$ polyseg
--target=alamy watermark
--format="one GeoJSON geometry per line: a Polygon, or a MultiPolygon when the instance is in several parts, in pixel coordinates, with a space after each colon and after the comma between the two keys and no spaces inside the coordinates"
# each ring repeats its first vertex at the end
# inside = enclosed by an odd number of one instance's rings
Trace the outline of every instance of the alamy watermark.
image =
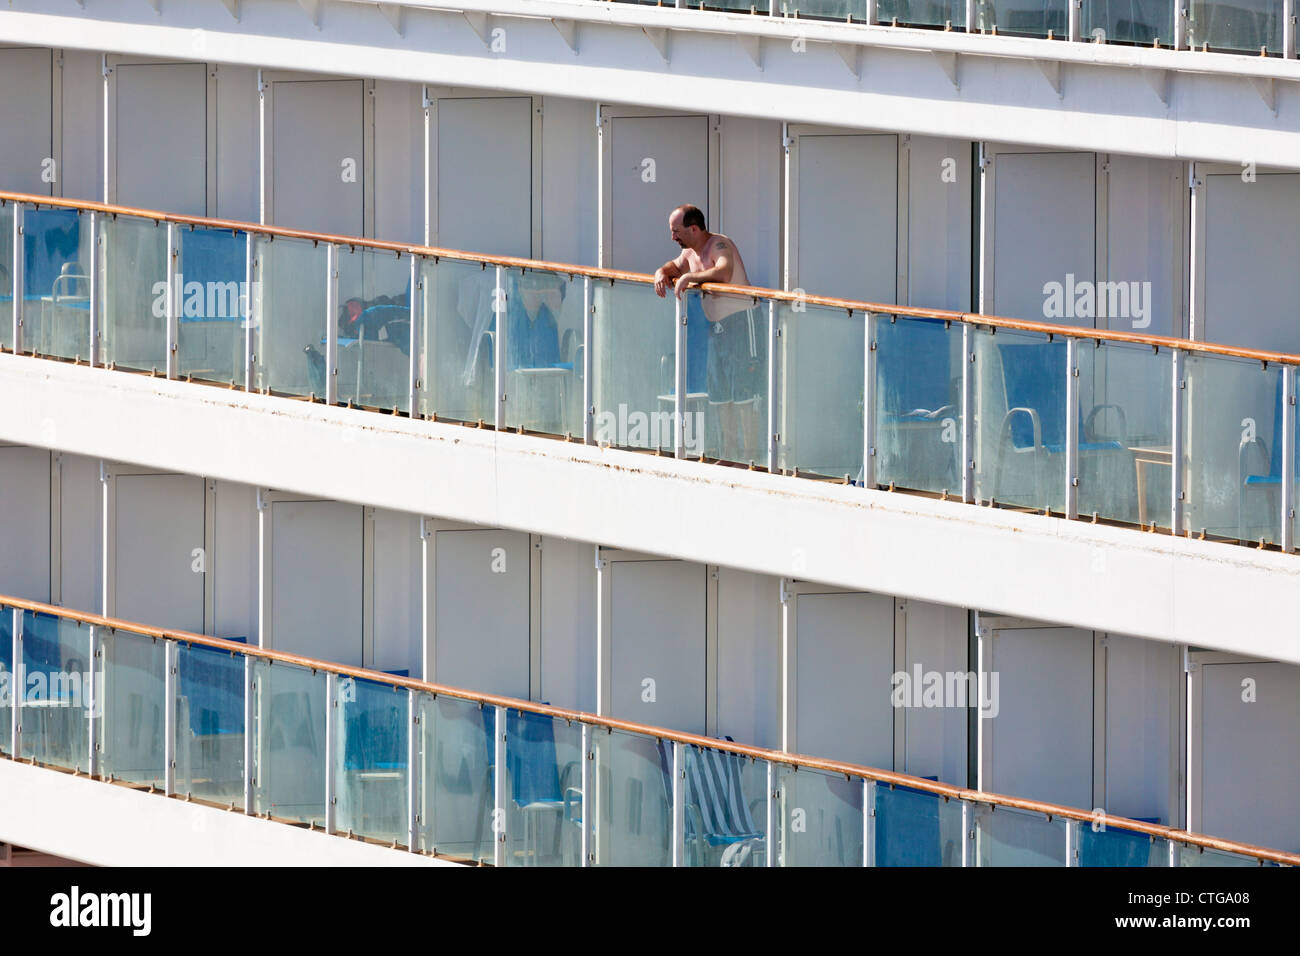
{"type": "MultiPolygon", "coordinates": [[[[37,705],[43,707],[86,709],[89,717],[92,698],[92,675],[91,671],[71,670],[28,670],[20,664],[12,671],[0,668],[0,707],[12,707],[16,701],[22,705],[37,705]]],[[[99,680],[102,686],[102,673],[99,680]]]]}
{"type": "Polygon", "coordinates": [[[953,672],[924,671],[918,662],[910,671],[896,671],[891,678],[892,687],[891,702],[895,708],[957,708],[978,707],[981,718],[994,719],[999,713],[999,675],[997,671],[981,672],[953,672]]]}
{"type": "Polygon", "coordinates": [[[1086,279],[1077,281],[1073,273],[1066,273],[1065,282],[1049,281],[1041,288],[1044,296],[1043,315],[1049,319],[1075,318],[1090,319],[1101,317],[1130,319],[1135,330],[1150,327],[1152,294],[1150,281],[1111,281],[1095,282],[1086,279]]]}
{"type": "MultiPolygon", "coordinates": [[[[185,282],[183,274],[177,273],[175,287],[175,311],[178,317],[193,319],[230,319],[241,318],[248,313],[250,287],[247,281],[229,281],[185,282]]],[[[165,318],[167,310],[167,281],[161,280],[154,283],[152,287],[153,300],[152,313],[154,318],[165,318]]]]}
{"type": "MultiPolygon", "coordinates": [[[[665,410],[650,412],[628,408],[627,404],[619,404],[616,410],[605,410],[595,416],[595,440],[599,443],[607,443],[617,447],[658,448],[672,447],[675,441],[673,412],[665,410]]],[[[696,456],[703,453],[704,427],[704,413],[697,411],[683,414],[683,444],[688,455],[696,456]]]]}

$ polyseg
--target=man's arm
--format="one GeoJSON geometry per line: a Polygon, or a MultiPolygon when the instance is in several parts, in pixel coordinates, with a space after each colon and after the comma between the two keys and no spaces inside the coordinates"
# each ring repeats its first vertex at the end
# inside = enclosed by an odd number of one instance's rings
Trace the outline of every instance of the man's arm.
{"type": "Polygon", "coordinates": [[[679,276],[675,285],[675,291],[679,298],[686,288],[708,282],[726,283],[731,281],[734,270],[731,247],[729,242],[723,240],[716,243],[713,250],[715,265],[708,269],[684,273],[679,276]]]}
{"type": "Polygon", "coordinates": [[[665,296],[668,286],[668,282],[676,279],[684,273],[686,262],[686,254],[684,250],[677,258],[666,263],[656,271],[654,278],[654,288],[657,295],[661,297],[665,296]]]}

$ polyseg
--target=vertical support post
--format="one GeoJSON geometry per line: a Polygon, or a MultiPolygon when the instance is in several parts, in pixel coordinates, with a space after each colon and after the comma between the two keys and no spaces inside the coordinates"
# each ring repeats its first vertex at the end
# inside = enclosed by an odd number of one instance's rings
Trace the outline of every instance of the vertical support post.
{"type": "Polygon", "coordinates": [[[1065,864],[1067,868],[1080,866],[1079,857],[1079,833],[1080,821],[1072,819],[1067,819],[1065,829],[1065,864]]]}
{"type": "Polygon", "coordinates": [[[865,18],[864,22],[867,24],[875,24],[877,21],[877,0],[865,0],[865,18]]]}
{"type": "Polygon", "coordinates": [[[325,831],[332,834],[336,832],[337,772],[338,728],[339,716],[336,712],[339,706],[337,674],[330,672],[325,675],[326,685],[325,689],[327,702],[325,736],[325,831]]]}
{"type": "Polygon", "coordinates": [[[407,787],[407,811],[408,851],[414,853],[419,851],[420,827],[419,801],[421,789],[421,764],[419,759],[422,728],[419,712],[417,693],[414,689],[407,688],[408,732],[407,761],[408,774],[407,787]]]}
{"type": "Polygon", "coordinates": [[[876,331],[879,317],[865,312],[863,411],[863,459],[861,477],[861,483],[865,488],[873,489],[877,486],[875,469],[876,445],[875,380],[876,376],[877,354],[876,331]]]}
{"type": "Polygon", "coordinates": [[[106,245],[103,229],[106,220],[98,212],[90,212],[91,243],[91,261],[88,278],[89,282],[89,360],[92,367],[103,365],[102,348],[102,331],[104,291],[101,277],[104,272],[106,245]]]}
{"type": "Polygon", "coordinates": [[[1170,514],[1171,534],[1180,534],[1184,521],[1183,459],[1185,453],[1183,431],[1186,411],[1183,400],[1186,394],[1185,367],[1185,353],[1175,348],[1172,352],[1172,404],[1170,514]]]}
{"type": "Polygon", "coordinates": [[[594,300],[591,276],[583,276],[583,324],[582,328],[583,354],[581,373],[582,379],[583,437],[584,443],[591,444],[595,441],[594,428],[595,407],[594,402],[594,389],[592,377],[593,361],[594,300]]]}
{"type": "Polygon", "coordinates": [[[1179,844],[1172,840],[1169,840],[1167,846],[1167,866],[1175,868],[1179,866],[1179,852],[1178,850],[1179,844]]]}
{"type": "Polygon", "coordinates": [[[1285,59],[1296,59],[1296,9],[1295,0],[1283,0],[1282,9],[1283,49],[1282,54],[1285,59]]]}
{"type": "Polygon", "coordinates": [[[877,782],[868,778],[863,778],[863,855],[862,866],[867,867],[875,867],[876,828],[876,821],[874,801],[874,795],[877,782]]]}
{"type": "Polygon", "coordinates": [[[1281,488],[1281,544],[1283,552],[1289,552],[1295,549],[1294,533],[1296,458],[1296,366],[1284,365],[1282,369],[1283,387],[1281,451],[1282,455],[1281,488]]]}
{"type": "Polygon", "coordinates": [[[583,722],[581,726],[581,843],[580,850],[582,867],[588,867],[594,860],[592,834],[594,823],[592,816],[592,785],[593,779],[592,766],[594,754],[592,749],[591,726],[583,722]]]}
{"type": "MultiPolygon", "coordinates": [[[[1079,455],[1079,373],[1078,338],[1068,337],[1066,343],[1065,415],[1066,419],[1065,515],[1067,519],[1078,518],[1079,455]]],[[[1045,511],[1049,503],[1043,502],[1045,511]]]]}
{"type": "Polygon", "coordinates": [[[782,844],[778,832],[778,791],[777,764],[769,761],[767,765],[766,782],[767,780],[765,833],[766,837],[766,866],[773,867],[778,865],[777,847],[782,844]]]}
{"type": "Polygon", "coordinates": [[[326,246],[326,293],[325,302],[326,374],[324,399],[327,405],[335,405],[338,400],[338,332],[336,317],[338,313],[338,247],[332,243],[326,246]]]}
{"type": "Polygon", "coordinates": [[[177,743],[177,696],[179,645],[176,641],[164,640],[165,677],[164,682],[164,754],[165,758],[164,777],[164,793],[169,796],[176,793],[177,743]]]}
{"type": "Polygon", "coordinates": [[[167,300],[165,314],[166,327],[165,332],[166,347],[165,358],[165,374],[168,379],[176,379],[178,372],[178,360],[179,314],[182,306],[183,286],[183,276],[181,271],[179,226],[169,221],[166,225],[166,245],[167,251],[166,268],[167,300]]]}
{"type": "MultiPolygon", "coordinates": [[[[24,696],[25,678],[22,653],[22,631],[23,613],[21,609],[14,608],[3,613],[10,613],[12,622],[11,637],[11,658],[13,669],[11,689],[12,703],[10,715],[10,725],[7,729],[10,746],[10,754],[16,759],[21,758],[21,744],[20,733],[21,725],[20,710],[24,696]]],[[[91,662],[91,671],[93,676],[94,668],[94,659],[92,655],[91,662]]],[[[93,685],[91,694],[93,707],[93,685]]],[[[93,742],[94,736],[93,731],[90,736],[93,742]]]]}
{"type": "Polygon", "coordinates": [[[1071,42],[1079,42],[1083,39],[1081,31],[1081,10],[1082,0],[1069,0],[1068,9],[1067,39],[1071,42]]]}
{"type": "Polygon", "coordinates": [[[507,400],[506,386],[507,380],[506,360],[509,353],[507,340],[508,332],[508,314],[504,284],[504,267],[497,266],[495,270],[495,282],[492,307],[495,316],[494,357],[495,402],[494,425],[499,430],[505,428],[506,416],[505,404],[507,400]]]}
{"type": "Polygon", "coordinates": [[[23,347],[22,338],[25,291],[25,280],[24,219],[25,205],[17,202],[14,209],[13,226],[13,251],[12,272],[13,288],[12,341],[15,355],[22,353],[23,347]]]}
{"type": "Polygon", "coordinates": [[[685,761],[684,746],[680,741],[672,741],[672,867],[682,867],[687,865],[685,857],[685,818],[684,795],[685,761]]]}
{"type": "Polygon", "coordinates": [[[422,257],[413,255],[410,258],[410,269],[409,286],[410,290],[409,313],[410,319],[408,349],[410,358],[408,386],[408,416],[413,419],[420,417],[419,395],[422,384],[420,377],[420,363],[421,355],[419,330],[423,321],[424,309],[423,281],[421,267],[422,257]]]}
{"type": "Polygon", "coordinates": [[[978,5],[977,0],[965,0],[966,31],[969,33],[979,32],[977,24],[977,15],[978,5]]]}
{"type": "Polygon", "coordinates": [[[260,325],[261,319],[262,301],[255,257],[253,233],[245,233],[246,242],[245,259],[246,292],[244,321],[244,386],[246,391],[254,391],[254,366],[256,357],[254,351],[254,337],[255,325],[260,325]]]}
{"type": "Polygon", "coordinates": [[[974,446],[975,420],[975,330],[969,323],[962,326],[962,350],[963,358],[961,409],[962,418],[961,441],[961,490],[963,503],[974,503],[976,490],[974,446]]]}
{"type": "Polygon", "coordinates": [[[259,224],[265,225],[268,221],[268,168],[267,157],[269,145],[267,131],[266,95],[269,85],[265,82],[262,69],[257,70],[259,157],[259,179],[258,184],[259,224]]]}
{"type": "Polygon", "coordinates": [[[776,305],[775,300],[768,300],[768,327],[767,331],[768,347],[767,391],[768,397],[767,437],[768,445],[768,470],[774,474],[778,472],[779,464],[779,448],[777,386],[777,370],[778,366],[777,349],[778,339],[780,334],[777,325],[776,305]]]}
{"type": "Polygon", "coordinates": [[[494,710],[494,808],[492,817],[493,861],[495,866],[504,866],[507,834],[506,820],[507,780],[506,753],[507,723],[507,708],[498,706],[494,710]]]}
{"type": "Polygon", "coordinates": [[[244,814],[253,815],[255,808],[255,759],[256,719],[255,700],[256,690],[254,658],[244,655],[244,681],[243,685],[244,697],[244,814]]]}
{"type": "Polygon", "coordinates": [[[962,834],[962,844],[961,867],[973,867],[977,865],[975,849],[975,833],[974,806],[968,800],[962,800],[961,804],[962,834]]]}
{"type": "Polygon", "coordinates": [[[1188,25],[1189,13],[1187,7],[1188,0],[1174,0],[1174,50],[1184,50],[1188,48],[1188,25]]]}
{"type": "Polygon", "coordinates": [[[782,16],[780,6],[781,0],[769,0],[768,11],[769,16],[776,17],[782,16]]]}
{"type": "MultiPolygon", "coordinates": [[[[105,691],[103,684],[104,669],[101,665],[103,655],[99,627],[92,625],[89,630],[89,673],[88,677],[90,688],[87,713],[88,727],[87,743],[88,747],[87,761],[88,773],[93,778],[99,774],[100,739],[102,732],[103,695],[105,691]]],[[[14,757],[20,756],[16,747],[14,757]]]]}
{"type": "Polygon", "coordinates": [[[675,458],[685,458],[685,442],[686,389],[687,377],[687,332],[688,310],[682,298],[674,296],[675,314],[675,364],[674,387],[674,426],[675,458]]]}

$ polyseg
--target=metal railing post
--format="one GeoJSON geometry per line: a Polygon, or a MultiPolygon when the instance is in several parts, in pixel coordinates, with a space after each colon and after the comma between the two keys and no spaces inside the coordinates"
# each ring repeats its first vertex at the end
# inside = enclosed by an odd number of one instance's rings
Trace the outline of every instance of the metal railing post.
{"type": "Polygon", "coordinates": [[[962,417],[961,442],[961,488],[962,500],[966,503],[974,503],[976,490],[974,449],[975,415],[975,333],[971,324],[964,324],[962,328],[962,351],[963,359],[961,409],[962,417]]]}
{"type": "Polygon", "coordinates": [[[408,416],[413,419],[420,417],[420,391],[422,387],[420,376],[420,364],[421,354],[419,332],[424,315],[423,279],[421,266],[422,258],[413,254],[410,258],[410,276],[409,283],[410,291],[409,312],[410,320],[408,346],[409,356],[408,399],[408,416]]]}
{"type": "Polygon", "coordinates": [[[777,857],[778,837],[777,802],[778,798],[777,789],[777,765],[768,760],[766,771],[767,790],[766,795],[766,866],[773,867],[778,865],[777,857]]]}
{"type": "Polygon", "coordinates": [[[595,411],[594,398],[594,387],[592,378],[593,358],[594,300],[591,276],[583,276],[583,355],[581,372],[582,378],[583,438],[585,444],[591,444],[595,441],[594,426],[595,411]]]}
{"type": "Polygon", "coordinates": [[[506,363],[508,352],[507,336],[508,316],[507,298],[503,283],[504,267],[497,266],[495,270],[495,282],[493,298],[493,309],[495,317],[494,356],[494,379],[495,385],[494,424],[497,429],[504,429],[506,420],[507,383],[508,381],[506,363]]]}
{"type": "Polygon", "coordinates": [[[11,273],[13,285],[12,342],[15,355],[23,351],[22,335],[25,292],[25,281],[24,218],[25,204],[15,202],[13,222],[13,256],[11,273]]]}
{"type": "Polygon", "coordinates": [[[876,334],[879,317],[868,312],[865,313],[863,411],[863,456],[861,476],[861,482],[864,487],[873,489],[877,486],[876,475],[876,433],[875,384],[877,369],[877,349],[876,334]]]}
{"type": "Polygon", "coordinates": [[[21,710],[25,694],[24,690],[26,683],[25,667],[23,663],[23,611],[15,607],[12,611],[12,657],[14,672],[13,676],[12,693],[13,698],[10,719],[11,754],[16,760],[22,757],[22,733],[21,710]]]}
{"type": "Polygon", "coordinates": [[[1169,515],[1171,534],[1178,535],[1183,527],[1185,509],[1182,466],[1184,453],[1184,441],[1183,430],[1185,411],[1183,402],[1186,395],[1185,366],[1185,353],[1175,348],[1172,352],[1172,377],[1171,470],[1170,503],[1169,515]]]}
{"type": "Polygon", "coordinates": [[[1174,36],[1173,41],[1175,50],[1184,50],[1188,48],[1189,44],[1188,29],[1189,21],[1188,0],[1174,0],[1174,36]]]}
{"type": "Polygon", "coordinates": [[[1068,818],[1065,822],[1065,867],[1079,867],[1079,833],[1080,821],[1068,818]]]}
{"type": "Polygon", "coordinates": [[[338,716],[337,711],[339,707],[337,675],[327,671],[325,689],[327,704],[325,715],[325,832],[332,834],[337,832],[336,808],[337,804],[337,780],[336,755],[338,748],[338,716]]]}
{"type": "Polygon", "coordinates": [[[1294,550],[1295,474],[1296,406],[1297,399],[1296,390],[1296,366],[1282,365],[1283,387],[1281,450],[1282,457],[1281,480],[1281,546],[1284,553],[1294,550]]]}
{"type": "Polygon", "coordinates": [[[244,683],[244,812],[251,816],[255,811],[255,737],[257,720],[255,707],[256,689],[254,658],[244,655],[244,683]]]}
{"type": "Polygon", "coordinates": [[[862,866],[875,867],[876,821],[874,799],[875,789],[878,783],[868,778],[863,778],[863,838],[864,842],[862,866]]]}
{"type": "Polygon", "coordinates": [[[779,448],[777,388],[778,384],[777,369],[778,365],[777,350],[778,339],[780,335],[777,323],[776,305],[775,300],[768,300],[768,327],[767,331],[768,347],[767,389],[768,399],[767,433],[768,447],[768,467],[770,472],[777,473],[779,466],[779,448]]]}
{"type": "Polygon", "coordinates": [[[421,726],[417,693],[413,688],[407,688],[408,747],[407,752],[408,780],[407,785],[408,812],[407,816],[408,850],[413,853],[418,852],[420,840],[420,824],[419,801],[422,779],[420,758],[421,726]]]}
{"type": "Polygon", "coordinates": [[[977,20],[978,0],[965,0],[966,31],[971,33],[978,32],[977,20]]]}
{"type": "Polygon", "coordinates": [[[682,867],[687,865],[685,855],[685,818],[684,795],[685,763],[684,745],[680,742],[674,740],[672,747],[672,867],[682,867]]]}
{"type": "Polygon", "coordinates": [[[1283,0],[1282,7],[1283,50],[1282,54],[1284,59],[1295,59],[1297,54],[1296,45],[1296,13],[1295,0],[1283,0]]]}
{"type": "Polygon", "coordinates": [[[1079,42],[1083,39],[1081,29],[1081,8],[1083,0],[1069,0],[1068,9],[1067,39],[1071,42],[1079,42]]]}
{"type": "MultiPolygon", "coordinates": [[[[687,365],[687,325],[689,310],[681,298],[675,296],[675,354],[674,377],[674,425],[675,457],[682,458],[686,457],[685,432],[687,365]]],[[[701,437],[701,449],[704,445],[703,434],[701,437]]]]}
{"type": "Polygon", "coordinates": [[[165,374],[168,379],[176,379],[178,374],[178,358],[179,314],[183,306],[183,276],[181,272],[181,253],[178,225],[169,221],[166,225],[166,276],[167,298],[165,313],[165,374]]]}
{"type": "Polygon", "coordinates": [[[508,769],[506,765],[507,719],[507,708],[498,706],[494,710],[495,722],[494,731],[494,806],[491,831],[493,843],[493,861],[495,866],[504,866],[506,861],[507,819],[506,801],[507,797],[508,769]]]}
{"type": "Polygon", "coordinates": [[[90,216],[91,242],[91,264],[88,277],[89,287],[89,337],[88,348],[90,353],[88,359],[92,367],[103,366],[102,345],[102,332],[104,303],[102,275],[105,270],[106,244],[103,228],[105,221],[98,213],[92,212],[90,216]]]}
{"type": "Polygon", "coordinates": [[[178,658],[179,646],[175,641],[167,640],[164,643],[164,661],[165,665],[164,686],[164,746],[165,750],[164,779],[164,793],[169,796],[176,792],[177,744],[177,708],[178,658]]]}
{"type": "MultiPolygon", "coordinates": [[[[1065,515],[1067,519],[1078,518],[1079,458],[1079,373],[1078,340],[1069,336],[1066,341],[1066,354],[1065,411],[1066,421],[1065,476],[1066,480],[1065,495],[1065,515]]],[[[1050,506],[1050,500],[1041,503],[1046,511],[1050,506]]]]}
{"type": "Polygon", "coordinates": [[[582,723],[581,728],[581,839],[580,851],[582,868],[594,862],[594,847],[592,839],[592,831],[594,824],[592,817],[592,809],[594,802],[591,798],[593,756],[590,724],[582,723]]]}
{"type": "Polygon", "coordinates": [[[973,867],[977,865],[975,839],[974,807],[968,800],[962,800],[961,805],[962,833],[962,846],[961,867],[973,867]]]}
{"type": "Polygon", "coordinates": [[[103,696],[105,692],[103,681],[104,670],[101,664],[103,657],[100,629],[92,624],[89,629],[89,682],[90,686],[87,717],[87,760],[88,774],[93,778],[100,773],[100,738],[102,731],[103,696]]]}
{"type": "Polygon", "coordinates": [[[256,258],[253,233],[246,233],[245,268],[246,293],[244,323],[244,386],[246,391],[254,391],[255,367],[255,328],[260,327],[262,307],[262,298],[256,258]]]}
{"type": "Polygon", "coordinates": [[[326,373],[324,401],[329,405],[337,404],[338,398],[338,329],[336,318],[338,313],[338,246],[329,243],[326,247],[326,286],[325,311],[326,327],[325,331],[326,349],[325,363],[326,373]]]}

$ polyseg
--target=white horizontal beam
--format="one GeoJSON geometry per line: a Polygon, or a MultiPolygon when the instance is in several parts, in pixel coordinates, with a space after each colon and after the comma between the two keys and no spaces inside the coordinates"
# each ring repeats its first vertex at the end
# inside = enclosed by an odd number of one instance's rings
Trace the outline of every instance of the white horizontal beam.
{"type": "Polygon", "coordinates": [[[217,866],[402,866],[459,865],[447,861],[257,818],[238,812],[218,809],[9,760],[0,760],[0,840],[76,861],[102,866],[202,867],[217,866]]]}
{"type": "Polygon", "coordinates": [[[1300,557],[1000,510],[453,425],[433,423],[3,354],[0,359],[0,440],[488,526],[517,529],[773,575],[1300,663],[1300,557]]]}

